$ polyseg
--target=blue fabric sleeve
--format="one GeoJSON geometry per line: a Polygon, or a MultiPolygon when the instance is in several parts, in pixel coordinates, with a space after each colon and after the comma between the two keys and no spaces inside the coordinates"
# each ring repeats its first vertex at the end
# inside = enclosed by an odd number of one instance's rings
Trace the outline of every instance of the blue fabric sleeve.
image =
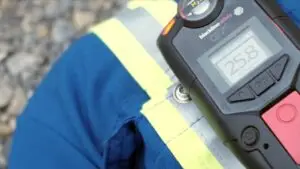
{"type": "MultiPolygon", "coordinates": [[[[30,100],[28,106],[18,120],[17,130],[14,137],[11,157],[9,163],[11,169],[63,169],[70,168],[74,169],[123,168],[129,168],[125,163],[134,152],[136,147],[140,142],[129,126],[120,131],[118,127],[124,125],[120,123],[130,120],[123,108],[129,98],[136,105],[142,105],[148,98],[109,49],[94,35],[90,34],[81,38],[70,47],[57,62],[38,88],[35,94],[30,100]],[[121,152],[116,152],[120,143],[126,145],[126,149],[121,152]],[[112,161],[119,165],[124,157],[122,165],[127,167],[110,167],[112,161]],[[109,139],[115,137],[112,143],[109,139]],[[114,136],[118,130],[119,134],[114,136]]],[[[130,111],[134,114],[139,114],[140,107],[131,106],[130,111]]]]}
{"type": "Polygon", "coordinates": [[[300,26],[300,9],[299,0],[277,0],[277,1],[288,15],[292,18],[297,25],[300,26]]]}
{"type": "MultiPolygon", "coordinates": [[[[12,151],[9,160],[9,169],[16,169],[120,169],[132,168],[131,161],[137,159],[132,159],[140,147],[142,139],[130,122],[134,118],[139,118],[139,110],[144,102],[149,99],[145,92],[144,92],[127,72],[110,50],[95,35],[89,34],[76,41],[62,56],[56,63],[42,82],[34,95],[29,101],[28,105],[18,120],[17,129],[14,135],[12,151]],[[130,97],[132,107],[128,107],[128,101],[130,97]],[[127,111],[123,111],[126,106],[127,111]],[[120,126],[126,126],[121,129],[120,126]],[[131,112],[130,116],[127,112],[131,112]]],[[[300,24],[300,8],[298,0],[278,0],[293,19],[300,24]]]]}

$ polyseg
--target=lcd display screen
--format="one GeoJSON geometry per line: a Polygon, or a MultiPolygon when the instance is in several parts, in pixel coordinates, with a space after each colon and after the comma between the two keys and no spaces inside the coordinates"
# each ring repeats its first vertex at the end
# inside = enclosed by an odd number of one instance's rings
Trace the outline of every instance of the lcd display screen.
{"type": "Polygon", "coordinates": [[[225,80],[229,86],[232,86],[249,74],[275,54],[276,54],[269,49],[250,28],[247,28],[236,37],[217,51],[212,54],[209,58],[219,73],[225,80]]]}

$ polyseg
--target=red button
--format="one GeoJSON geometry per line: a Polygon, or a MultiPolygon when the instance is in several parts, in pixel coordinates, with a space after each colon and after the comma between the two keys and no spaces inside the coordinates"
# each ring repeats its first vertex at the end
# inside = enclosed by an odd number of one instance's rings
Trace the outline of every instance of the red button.
{"type": "Polygon", "coordinates": [[[290,104],[284,104],[280,106],[277,110],[277,114],[278,120],[283,122],[288,123],[292,122],[296,117],[298,112],[296,107],[294,105],[290,104]]]}
{"type": "Polygon", "coordinates": [[[297,92],[293,92],[269,110],[262,115],[263,119],[273,132],[297,164],[300,165],[300,119],[299,115],[300,111],[300,96],[297,92]]]}

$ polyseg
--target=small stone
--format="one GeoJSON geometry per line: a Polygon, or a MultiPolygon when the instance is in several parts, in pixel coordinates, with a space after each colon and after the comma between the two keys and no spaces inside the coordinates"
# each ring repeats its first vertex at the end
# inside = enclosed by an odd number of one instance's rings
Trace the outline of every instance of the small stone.
{"type": "Polygon", "coordinates": [[[13,130],[13,133],[15,131],[16,127],[16,118],[10,118],[10,120],[8,122],[9,127],[13,130]]]}
{"type": "Polygon", "coordinates": [[[57,1],[52,0],[51,1],[47,1],[48,3],[45,8],[45,17],[51,19],[57,18],[58,17],[68,12],[69,10],[72,6],[72,0],[55,0],[57,1]]]}
{"type": "Polygon", "coordinates": [[[55,42],[60,43],[62,43],[69,40],[75,33],[75,29],[72,23],[67,20],[63,19],[59,19],[54,23],[52,33],[52,38],[55,42]]]}
{"type": "Polygon", "coordinates": [[[52,1],[48,1],[48,3],[45,8],[45,17],[50,18],[48,19],[53,19],[59,16],[60,15],[59,10],[59,3],[56,1],[50,0],[52,1]]]}
{"type": "Polygon", "coordinates": [[[0,8],[4,9],[5,8],[11,7],[11,6],[15,5],[16,1],[15,3],[15,0],[1,0],[0,2],[1,4],[0,5],[1,7],[0,8]]]}
{"type": "Polygon", "coordinates": [[[0,108],[6,107],[9,104],[13,97],[13,93],[12,88],[6,85],[1,85],[0,88],[0,108]]]}
{"type": "Polygon", "coordinates": [[[24,17],[24,15],[27,11],[27,7],[28,1],[21,1],[18,3],[18,7],[16,11],[15,11],[17,16],[24,17]]]}
{"type": "Polygon", "coordinates": [[[44,15],[44,10],[43,9],[39,7],[34,7],[36,8],[33,8],[30,14],[31,20],[34,22],[40,21],[43,17],[44,15]]]}
{"type": "Polygon", "coordinates": [[[33,90],[29,90],[27,93],[27,98],[31,98],[33,96],[34,92],[33,90]]]}
{"type": "Polygon", "coordinates": [[[0,137],[5,137],[10,135],[15,131],[8,125],[4,124],[0,123],[0,137]]]}
{"type": "Polygon", "coordinates": [[[0,167],[1,169],[5,169],[7,166],[7,161],[5,157],[3,157],[5,156],[1,154],[0,157],[0,167]]]}
{"type": "MultiPolygon", "coordinates": [[[[37,73],[36,74],[37,70],[27,70],[21,73],[21,77],[23,84],[23,86],[26,91],[29,90],[34,90],[39,83],[40,83],[41,79],[41,78],[37,73]]],[[[37,71],[41,71],[40,69],[37,71]]]]}
{"type": "Polygon", "coordinates": [[[9,77],[7,76],[5,76],[0,79],[0,108],[4,108],[5,107],[9,104],[13,97],[13,90],[11,86],[9,77]]]}
{"type": "Polygon", "coordinates": [[[10,43],[10,45],[4,42],[0,42],[0,62],[1,62],[5,59],[7,58],[8,54],[8,53],[12,51],[12,47],[10,43]]]}
{"type": "Polygon", "coordinates": [[[55,62],[56,62],[55,60],[59,57],[63,49],[63,46],[61,44],[57,43],[50,43],[49,45],[48,43],[48,47],[47,50],[44,55],[46,58],[46,59],[50,64],[51,65],[55,62]]]}
{"type": "Polygon", "coordinates": [[[27,50],[34,48],[35,48],[35,47],[37,43],[37,37],[36,33],[32,33],[34,32],[25,34],[22,40],[22,46],[23,50],[29,51],[27,50]]]}
{"type": "Polygon", "coordinates": [[[89,5],[91,2],[90,0],[86,0],[88,1],[88,3],[85,1],[79,0],[75,0],[74,2],[74,6],[73,4],[75,10],[89,10],[89,8],[90,10],[89,5]]]}
{"type": "Polygon", "coordinates": [[[0,123],[7,124],[9,122],[10,118],[10,116],[6,113],[2,113],[4,114],[0,114],[0,123]]]}
{"type": "Polygon", "coordinates": [[[7,113],[13,116],[17,116],[21,114],[26,104],[27,100],[26,94],[24,92],[21,88],[17,88],[14,92],[14,96],[7,110],[7,113]]]}
{"type": "Polygon", "coordinates": [[[0,49],[0,62],[6,58],[8,53],[4,51],[1,51],[0,49]]]}
{"type": "Polygon", "coordinates": [[[38,38],[43,38],[47,36],[49,32],[48,28],[46,24],[38,24],[36,30],[37,28],[37,34],[38,38]]]}
{"type": "Polygon", "coordinates": [[[23,35],[23,33],[21,29],[20,24],[16,25],[8,23],[6,23],[7,25],[4,24],[2,25],[1,26],[2,22],[0,25],[1,29],[0,27],[0,37],[1,38],[0,40],[4,41],[8,41],[12,39],[17,38],[23,35]]]}
{"type": "Polygon", "coordinates": [[[77,29],[82,29],[89,26],[94,22],[96,17],[94,13],[92,12],[87,11],[83,11],[77,10],[78,11],[74,11],[73,18],[74,25],[75,25],[77,29]]]}
{"type": "Polygon", "coordinates": [[[60,7],[60,11],[62,12],[66,12],[71,8],[73,4],[73,0],[59,0],[60,7]]]}
{"type": "Polygon", "coordinates": [[[45,58],[46,56],[50,51],[49,47],[51,44],[51,42],[47,37],[45,38],[38,39],[36,46],[32,49],[32,53],[37,56],[39,56],[45,58]]]}
{"type": "Polygon", "coordinates": [[[114,4],[110,1],[104,1],[102,5],[102,9],[107,10],[111,9],[113,5],[114,4]]]}
{"type": "Polygon", "coordinates": [[[45,1],[43,0],[32,0],[33,5],[37,6],[41,6],[45,4],[45,1]]]}
{"type": "Polygon", "coordinates": [[[33,30],[33,25],[31,24],[33,24],[31,19],[30,16],[25,16],[22,21],[21,24],[21,26],[22,30],[26,33],[34,31],[33,30]]]}
{"type": "Polygon", "coordinates": [[[94,0],[86,4],[90,5],[89,6],[88,9],[94,12],[99,12],[97,11],[101,10],[102,6],[104,2],[103,0],[94,0]]]}
{"type": "Polygon", "coordinates": [[[64,43],[62,46],[62,51],[64,51],[68,49],[70,47],[70,43],[66,42],[68,43],[64,43]]]}
{"type": "Polygon", "coordinates": [[[37,56],[33,54],[24,52],[19,52],[21,53],[17,53],[9,58],[6,62],[8,69],[13,75],[16,75],[27,69],[31,68],[32,69],[37,69],[43,62],[43,58],[37,56]]]}
{"type": "MultiPolygon", "coordinates": [[[[17,37],[19,38],[15,38],[11,39],[11,44],[14,49],[14,50],[19,49],[22,47],[23,39],[20,38],[22,37],[17,37]]],[[[14,52],[16,51],[11,51],[14,52]]]]}
{"type": "Polygon", "coordinates": [[[8,138],[4,143],[3,150],[3,154],[5,157],[5,159],[8,159],[10,153],[12,142],[12,138],[8,138]]]}

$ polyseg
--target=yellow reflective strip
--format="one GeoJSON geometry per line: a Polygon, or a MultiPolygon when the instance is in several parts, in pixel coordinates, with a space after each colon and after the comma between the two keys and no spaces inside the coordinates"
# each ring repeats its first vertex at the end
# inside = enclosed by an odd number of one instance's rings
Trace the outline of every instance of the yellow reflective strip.
{"type": "Polygon", "coordinates": [[[143,113],[151,123],[153,127],[164,142],[167,143],[178,136],[178,134],[189,128],[189,127],[185,120],[182,116],[171,103],[167,100],[166,100],[162,103],[157,105],[151,109],[146,110],[142,110],[143,113]]]}
{"type": "Polygon", "coordinates": [[[142,111],[147,119],[151,122],[151,124],[161,138],[167,145],[170,150],[174,156],[184,169],[223,169],[222,165],[218,162],[214,156],[195,132],[187,123],[182,116],[174,106],[166,99],[162,104],[156,105],[153,109],[142,111]]]}
{"type": "Polygon", "coordinates": [[[192,128],[189,128],[188,130],[183,133],[178,137],[172,141],[168,144],[168,147],[175,157],[176,159],[180,159],[180,163],[183,167],[185,169],[223,169],[222,165],[219,163],[210,151],[195,132],[194,132],[192,128]]]}
{"type": "Polygon", "coordinates": [[[101,39],[105,41],[106,45],[111,49],[121,62],[145,91],[146,90],[151,98],[151,103],[147,104],[147,106],[152,107],[152,105],[157,104],[159,101],[164,100],[167,90],[166,89],[172,85],[172,82],[164,72],[159,66],[145,50],[143,47],[126,28],[118,19],[112,18],[104,23],[92,28],[92,32],[98,35],[101,39]]]}
{"type": "MultiPolygon", "coordinates": [[[[193,130],[189,126],[182,115],[178,111],[165,97],[167,93],[167,89],[172,85],[172,82],[164,72],[142,46],[118,19],[113,18],[91,29],[91,31],[101,38],[114,53],[125,67],[151,98],[151,100],[143,106],[142,112],[167,146],[180,164],[185,169],[206,169],[206,165],[211,169],[220,169],[222,168],[220,164],[193,130]],[[161,100],[165,100],[162,103],[158,104],[161,100]]],[[[159,8],[156,10],[148,10],[156,19],[159,18],[158,12],[163,16],[165,11],[159,7],[161,2],[155,2],[151,5],[159,8]]],[[[167,23],[171,16],[169,18],[160,20],[160,24],[167,23]]],[[[143,5],[145,1],[141,1],[143,5]]]]}
{"type": "Polygon", "coordinates": [[[173,0],[162,0],[154,2],[153,1],[145,0],[137,1],[139,0],[133,0],[128,4],[128,8],[130,9],[134,9],[140,7],[141,7],[148,11],[163,27],[167,25],[167,23],[171,20],[170,18],[174,17],[177,11],[177,5],[175,1],[173,0]]]}

